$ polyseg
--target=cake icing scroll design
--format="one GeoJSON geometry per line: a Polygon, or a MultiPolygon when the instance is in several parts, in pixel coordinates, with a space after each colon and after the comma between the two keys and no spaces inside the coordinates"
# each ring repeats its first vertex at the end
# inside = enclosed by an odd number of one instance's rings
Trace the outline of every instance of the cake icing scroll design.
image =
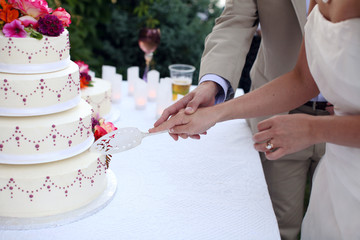
{"type": "Polygon", "coordinates": [[[63,60],[69,57],[70,44],[69,39],[69,35],[67,31],[62,34],[64,39],[64,44],[59,44],[59,41],[54,41],[54,37],[46,37],[42,40],[30,39],[37,42],[38,48],[32,48],[30,43],[25,44],[25,43],[22,39],[14,38],[2,38],[3,47],[0,50],[0,56],[16,58],[23,64],[30,64],[34,62],[34,58],[36,62],[37,61],[45,62],[47,56],[50,54],[55,57],[57,61],[63,60]],[[21,43],[24,42],[24,44],[21,43]]]}
{"type": "MultiPolygon", "coordinates": [[[[61,145],[67,144],[69,148],[76,143],[74,139],[78,139],[78,134],[82,138],[88,138],[92,136],[91,126],[89,126],[88,122],[83,120],[83,118],[80,118],[76,127],[72,127],[73,131],[67,135],[62,132],[67,132],[64,126],[58,127],[53,123],[46,133],[40,133],[36,135],[26,135],[26,130],[23,131],[20,126],[16,126],[12,133],[11,133],[6,137],[3,135],[4,138],[0,139],[0,152],[6,152],[9,148],[16,152],[21,149],[22,152],[24,152],[24,145],[34,145],[28,153],[35,153],[41,150],[41,146],[43,145],[49,148],[52,146],[52,148],[56,148],[58,144],[61,145]]],[[[46,149],[50,151],[52,149],[46,149]]]]}
{"type": "Polygon", "coordinates": [[[26,88],[27,92],[24,91],[23,87],[18,85],[16,81],[6,79],[2,79],[0,87],[0,92],[4,92],[0,96],[2,101],[4,101],[2,105],[7,101],[11,102],[12,105],[15,98],[24,106],[31,104],[38,104],[39,99],[43,99],[47,101],[56,102],[56,101],[60,102],[65,95],[73,92],[77,95],[80,94],[80,85],[73,73],[68,75],[66,82],[60,88],[48,83],[46,79],[42,78],[36,81],[31,85],[26,88]]]}
{"type": "Polygon", "coordinates": [[[23,179],[18,180],[14,178],[10,178],[6,184],[0,187],[0,196],[3,194],[8,194],[10,199],[22,198],[23,197],[27,198],[31,202],[36,201],[36,195],[42,192],[46,192],[48,194],[56,194],[56,192],[62,192],[64,197],[66,198],[71,196],[71,191],[76,191],[76,189],[80,188],[85,184],[90,187],[94,187],[97,177],[107,173],[108,163],[104,162],[104,164],[98,157],[96,166],[90,174],[85,174],[82,169],[78,169],[72,179],[69,179],[70,184],[62,184],[57,182],[56,176],[45,176],[43,180],[38,182],[37,185],[31,188],[29,187],[24,187],[26,184],[23,179]]]}
{"type": "Polygon", "coordinates": [[[88,104],[89,103],[93,108],[93,113],[100,113],[101,110],[104,106],[104,104],[111,104],[112,100],[111,97],[111,93],[110,91],[106,91],[103,96],[100,100],[96,100],[96,97],[89,96],[85,96],[84,98],[88,104]]]}

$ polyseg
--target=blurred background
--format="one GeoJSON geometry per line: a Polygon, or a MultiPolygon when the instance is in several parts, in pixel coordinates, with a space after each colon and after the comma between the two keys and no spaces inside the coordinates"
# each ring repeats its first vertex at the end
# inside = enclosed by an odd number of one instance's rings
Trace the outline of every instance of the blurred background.
{"type": "MultiPolygon", "coordinates": [[[[71,15],[72,23],[68,29],[70,33],[71,57],[73,61],[81,60],[90,66],[91,70],[95,71],[97,76],[101,76],[101,65],[108,65],[115,66],[118,73],[123,75],[123,79],[127,79],[126,71],[129,66],[139,66],[141,75],[145,68],[144,54],[138,44],[138,37],[140,29],[144,27],[153,28],[159,28],[161,32],[161,39],[151,62],[151,68],[159,71],[161,77],[169,76],[168,65],[175,63],[191,64],[197,68],[193,78],[193,84],[197,84],[201,57],[206,36],[210,33],[216,18],[221,14],[225,0],[60,0],[48,0],[49,6],[55,8],[60,6],[66,9],[71,15]]],[[[249,66],[245,66],[243,79],[248,77],[249,66]]],[[[244,80],[242,84],[248,84],[244,80]]]]}

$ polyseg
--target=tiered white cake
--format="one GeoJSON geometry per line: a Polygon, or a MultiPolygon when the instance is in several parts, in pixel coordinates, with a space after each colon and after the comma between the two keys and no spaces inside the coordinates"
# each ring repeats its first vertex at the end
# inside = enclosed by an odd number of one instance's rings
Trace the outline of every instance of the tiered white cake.
{"type": "Polygon", "coordinates": [[[63,213],[80,208],[91,202],[105,191],[107,184],[107,169],[105,157],[88,150],[93,141],[92,125],[91,121],[92,109],[80,96],[79,70],[76,64],[70,61],[69,52],[70,48],[68,31],[66,29],[59,37],[50,37],[46,36],[41,40],[29,38],[7,38],[0,32],[0,179],[0,217],[40,217],[63,213]]]}

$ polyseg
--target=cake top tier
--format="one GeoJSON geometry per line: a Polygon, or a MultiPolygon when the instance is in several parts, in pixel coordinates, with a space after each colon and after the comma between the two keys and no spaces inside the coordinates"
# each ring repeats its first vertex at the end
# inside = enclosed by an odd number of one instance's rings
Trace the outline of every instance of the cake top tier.
{"type": "Polygon", "coordinates": [[[17,73],[21,74],[30,73],[42,73],[56,71],[66,68],[70,63],[70,56],[69,52],[70,48],[69,35],[68,31],[66,29],[60,36],[56,37],[45,36],[40,40],[28,37],[24,38],[5,37],[1,32],[0,35],[0,72],[9,73],[17,73]]]}
{"type": "Polygon", "coordinates": [[[6,1],[0,0],[0,72],[7,73],[27,74],[36,73],[43,73],[61,70],[67,67],[70,62],[69,49],[70,51],[69,35],[66,29],[71,23],[71,16],[66,10],[60,7],[54,10],[49,8],[46,0],[10,0],[6,1]]]}

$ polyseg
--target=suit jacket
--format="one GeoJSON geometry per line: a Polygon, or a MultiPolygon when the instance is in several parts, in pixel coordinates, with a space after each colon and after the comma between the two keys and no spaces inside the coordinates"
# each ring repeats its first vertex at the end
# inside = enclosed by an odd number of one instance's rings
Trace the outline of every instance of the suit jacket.
{"type": "MultiPolygon", "coordinates": [[[[205,47],[201,61],[200,72],[199,77],[210,73],[218,75],[229,81],[234,91],[238,86],[242,70],[255,32],[260,22],[262,37],[260,47],[255,61],[250,74],[252,82],[252,91],[275,78],[291,70],[295,65],[302,40],[303,30],[306,20],[306,2],[303,0],[227,0],[225,9],[219,18],[217,18],[213,30],[207,37],[205,41],[205,47]]],[[[248,121],[253,132],[257,132],[257,123],[265,118],[248,119],[248,121]]],[[[234,96],[229,94],[227,100],[234,96]]]]}

